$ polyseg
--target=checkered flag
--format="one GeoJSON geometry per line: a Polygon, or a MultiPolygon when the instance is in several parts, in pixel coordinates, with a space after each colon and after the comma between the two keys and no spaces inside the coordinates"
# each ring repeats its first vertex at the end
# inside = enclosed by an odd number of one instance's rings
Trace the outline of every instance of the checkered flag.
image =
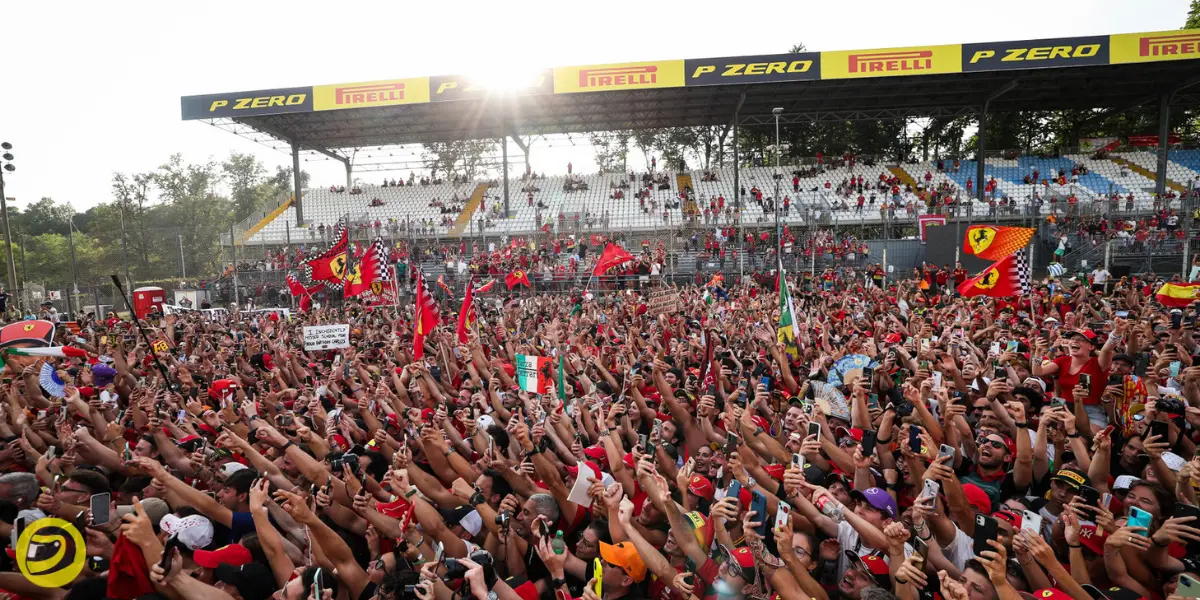
{"type": "Polygon", "coordinates": [[[1028,262],[1027,252],[1023,249],[1016,252],[1016,269],[1022,295],[1027,295],[1031,293],[1030,276],[1028,262]]]}

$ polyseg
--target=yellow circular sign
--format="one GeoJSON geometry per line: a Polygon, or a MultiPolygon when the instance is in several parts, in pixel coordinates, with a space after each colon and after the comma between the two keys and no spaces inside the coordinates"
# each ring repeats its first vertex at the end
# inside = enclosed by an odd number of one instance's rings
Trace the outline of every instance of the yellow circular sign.
{"type": "Polygon", "coordinates": [[[50,517],[37,520],[27,526],[18,539],[15,554],[16,561],[20,572],[36,585],[47,588],[60,588],[73,581],[82,571],[86,558],[86,544],[81,534],[73,524],[62,519],[50,517]]]}

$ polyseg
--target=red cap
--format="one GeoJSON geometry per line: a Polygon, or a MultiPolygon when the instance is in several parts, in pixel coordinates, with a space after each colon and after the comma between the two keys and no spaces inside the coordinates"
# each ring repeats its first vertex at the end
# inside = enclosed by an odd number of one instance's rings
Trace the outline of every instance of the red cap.
{"type": "Polygon", "coordinates": [[[885,343],[892,344],[902,343],[902,337],[897,333],[894,332],[887,335],[884,339],[885,343]]]}
{"type": "Polygon", "coordinates": [[[1103,554],[1106,540],[1109,534],[1102,530],[1097,530],[1096,525],[1081,525],[1080,543],[1094,552],[1099,554],[1103,554]]]}
{"type": "Polygon", "coordinates": [[[765,472],[773,478],[779,480],[783,479],[785,471],[785,466],[782,464],[769,464],[762,467],[765,472]]]}
{"type": "Polygon", "coordinates": [[[715,488],[711,481],[704,475],[693,475],[688,485],[688,491],[698,496],[707,500],[711,500],[714,496],[715,492],[715,488]]]}
{"type": "Polygon", "coordinates": [[[860,428],[852,428],[839,427],[834,431],[839,436],[846,436],[850,437],[856,441],[861,443],[864,434],[864,430],[860,428]]]}
{"type": "Polygon", "coordinates": [[[962,484],[962,489],[967,499],[968,503],[981,513],[987,514],[991,514],[991,501],[989,496],[982,488],[975,484],[971,483],[962,484]]]}
{"type": "Polygon", "coordinates": [[[376,501],[376,510],[385,516],[398,519],[406,513],[410,505],[404,498],[399,498],[393,501],[385,503],[376,501]]]}
{"type": "Polygon", "coordinates": [[[236,392],[238,385],[235,381],[228,379],[220,379],[213,382],[209,389],[209,393],[212,398],[218,401],[222,399],[229,400],[233,398],[236,392]]]}
{"type": "Polygon", "coordinates": [[[770,428],[770,424],[767,419],[759,415],[755,415],[751,417],[752,422],[755,423],[757,427],[760,427],[766,430],[770,428]]]}
{"type": "Polygon", "coordinates": [[[1070,595],[1056,588],[1045,588],[1029,594],[1036,600],[1070,600],[1073,598],[1070,595]]]}
{"type": "Polygon", "coordinates": [[[731,552],[731,556],[741,568],[755,568],[755,560],[751,550],[746,546],[742,546],[735,549],[731,552]]]}
{"type": "Polygon", "coordinates": [[[253,557],[248,549],[240,544],[231,544],[212,551],[198,550],[194,552],[193,559],[196,564],[205,568],[215,569],[222,564],[238,567],[253,561],[253,557]]]}
{"type": "Polygon", "coordinates": [[[1023,522],[1023,516],[1013,511],[1003,509],[995,512],[992,516],[999,520],[1002,520],[1008,523],[1015,529],[1020,529],[1023,522]]]}

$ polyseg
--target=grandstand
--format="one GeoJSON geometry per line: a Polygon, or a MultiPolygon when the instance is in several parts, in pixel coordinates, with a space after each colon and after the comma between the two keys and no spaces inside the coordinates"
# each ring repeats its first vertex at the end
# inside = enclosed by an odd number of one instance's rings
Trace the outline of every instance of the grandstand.
{"type": "Polygon", "coordinates": [[[353,96],[339,92],[363,84],[320,85],[183,97],[180,109],[185,120],[202,120],[231,132],[284,143],[291,151],[296,179],[294,199],[235,227],[231,241],[240,244],[273,244],[316,237],[310,229],[348,214],[361,227],[378,221],[391,232],[402,225],[407,235],[449,238],[526,234],[550,225],[553,231],[653,232],[728,223],[726,215],[707,221],[693,214],[714,196],[724,196],[727,209],[739,200],[744,210],[735,221],[741,228],[768,227],[776,217],[740,190],[761,189],[764,199],[774,196],[774,171],[739,158],[739,127],[765,128],[777,124],[969,117],[978,119],[978,156],[960,156],[960,169],[938,172],[934,162],[901,163],[876,158],[874,165],[830,165],[816,174],[805,160],[799,192],[792,189],[789,165],[778,183],[791,204],[780,220],[789,224],[868,225],[910,220],[930,209],[919,204],[925,185],[951,194],[951,212],[971,218],[1026,220],[1074,211],[1080,215],[1115,209],[1141,214],[1161,206],[1156,198],[1189,189],[1200,171],[1200,154],[1187,149],[1166,154],[1170,108],[1200,104],[1200,77],[1195,77],[1200,29],[1054,39],[942,45],[886,50],[849,50],[741,57],[655,61],[547,69],[520,85],[492,87],[462,75],[404,78],[369,83],[398,93],[353,96]],[[653,174],[660,182],[637,199],[642,173],[619,198],[613,185],[629,175],[574,175],[524,181],[510,176],[506,153],[497,180],[410,187],[361,187],[361,194],[299,189],[300,153],[311,152],[343,162],[351,187],[354,149],[455,140],[508,139],[528,152],[520,137],[683,126],[729,126],[733,164],[711,172],[666,170],[653,174]],[[1066,154],[1056,157],[1026,157],[988,151],[985,126],[990,114],[1034,110],[1103,109],[1108,116],[1150,103],[1159,106],[1158,153],[1066,154]],[[892,203],[895,211],[856,209],[856,196],[841,184],[853,175],[871,189],[881,176],[902,183],[900,195],[878,189],[874,206],[892,203]],[[1090,51],[1044,60],[1044,48],[1085,47],[1090,51]],[[691,183],[696,202],[681,201],[679,188],[691,183]],[[899,60],[900,51],[921,57],[919,61],[899,60]],[[1108,200],[1133,196],[1133,206],[1108,200]],[[1045,183],[1030,181],[1034,168],[1045,183]],[[1054,181],[1060,169],[1067,181],[1054,181]]]}

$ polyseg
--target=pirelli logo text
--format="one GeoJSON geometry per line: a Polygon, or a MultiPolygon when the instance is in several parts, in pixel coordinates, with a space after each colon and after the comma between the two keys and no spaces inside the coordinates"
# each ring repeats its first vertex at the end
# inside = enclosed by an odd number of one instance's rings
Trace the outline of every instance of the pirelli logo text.
{"type": "Polygon", "coordinates": [[[640,67],[623,67],[588,69],[579,70],[578,84],[580,88],[602,88],[653,85],[657,83],[658,67],[653,65],[640,67]]]}
{"type": "Polygon", "coordinates": [[[335,87],[335,105],[346,105],[369,104],[387,102],[398,102],[403,100],[405,84],[402,82],[344,87],[335,87]]]}
{"type": "Polygon", "coordinates": [[[942,45],[935,46],[884,49],[876,50],[834,51],[821,53],[821,79],[827,79],[902,76],[910,76],[962,72],[962,45],[942,45]]]}
{"type": "Polygon", "coordinates": [[[313,94],[314,100],[314,110],[319,111],[378,107],[425,102],[429,102],[429,79],[425,77],[315,86],[313,94]]]}
{"type": "Polygon", "coordinates": [[[1110,35],[1111,60],[1113,64],[1200,59],[1200,29],[1110,35]]]}
{"type": "Polygon", "coordinates": [[[679,60],[634,63],[594,65],[556,68],[553,73],[554,93],[571,93],[669,87],[679,87],[684,85],[684,61],[679,60]]]}
{"type": "Polygon", "coordinates": [[[304,104],[307,99],[307,94],[301,93],[297,94],[248,97],[232,99],[219,99],[212,101],[208,108],[209,112],[220,112],[222,108],[237,111],[251,109],[262,109],[275,107],[296,106],[304,104]]]}
{"type": "Polygon", "coordinates": [[[1166,57],[1171,56],[1200,55],[1200,34],[1190,33],[1191,34],[1146,36],[1139,39],[1139,56],[1144,57],[1166,57]]]}
{"type": "Polygon", "coordinates": [[[930,71],[933,67],[933,51],[924,50],[908,52],[881,52],[849,55],[849,72],[853,74],[862,73],[905,72],[930,71]]]}

